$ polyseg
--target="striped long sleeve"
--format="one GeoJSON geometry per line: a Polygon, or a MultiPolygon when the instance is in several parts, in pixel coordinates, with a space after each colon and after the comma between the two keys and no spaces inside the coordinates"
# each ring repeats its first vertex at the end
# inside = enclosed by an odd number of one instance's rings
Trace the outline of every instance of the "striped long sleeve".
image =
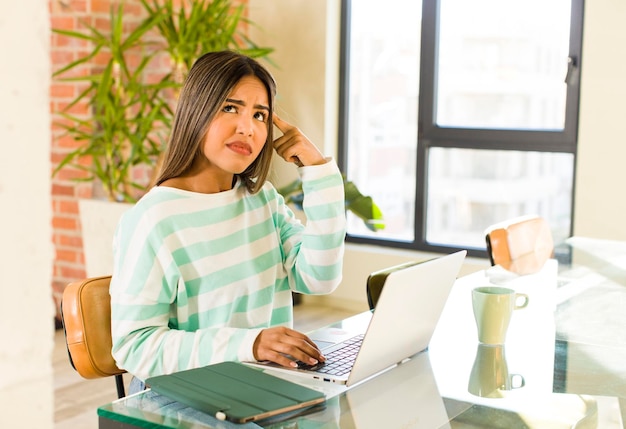
{"type": "Polygon", "coordinates": [[[111,286],[113,353],[118,365],[141,379],[228,360],[242,361],[254,360],[252,349],[254,340],[262,329],[276,325],[292,326],[293,319],[291,291],[312,294],[331,293],[341,282],[345,232],[345,215],[343,181],[334,160],[322,165],[299,168],[303,182],[306,225],[300,223],[269,182],[254,196],[239,184],[229,191],[212,194],[202,194],[165,187],[155,187],[124,215],[118,226],[114,241],[114,270],[111,286]]]}

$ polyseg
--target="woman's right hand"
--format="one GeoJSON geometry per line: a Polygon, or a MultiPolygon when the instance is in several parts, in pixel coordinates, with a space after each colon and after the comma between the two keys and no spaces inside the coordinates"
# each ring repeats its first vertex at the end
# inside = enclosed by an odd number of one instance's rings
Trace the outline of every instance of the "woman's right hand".
{"type": "Polygon", "coordinates": [[[276,152],[286,161],[295,163],[299,167],[313,165],[318,165],[325,164],[327,160],[315,145],[295,126],[283,120],[275,113],[273,113],[273,124],[284,134],[273,141],[276,152]]]}
{"type": "Polygon", "coordinates": [[[259,361],[270,361],[286,367],[298,367],[297,360],[309,365],[314,365],[320,362],[324,362],[325,358],[312,340],[305,335],[290,328],[278,326],[262,330],[255,340],[253,347],[253,351],[255,358],[259,361]]]}

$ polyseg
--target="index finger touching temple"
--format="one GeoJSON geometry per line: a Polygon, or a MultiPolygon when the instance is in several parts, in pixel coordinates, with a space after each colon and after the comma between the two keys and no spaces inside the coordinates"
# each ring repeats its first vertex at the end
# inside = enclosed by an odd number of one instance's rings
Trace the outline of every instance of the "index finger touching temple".
{"type": "Polygon", "coordinates": [[[284,133],[286,130],[292,127],[292,125],[282,119],[274,112],[272,117],[273,119],[273,123],[280,131],[284,133]]]}

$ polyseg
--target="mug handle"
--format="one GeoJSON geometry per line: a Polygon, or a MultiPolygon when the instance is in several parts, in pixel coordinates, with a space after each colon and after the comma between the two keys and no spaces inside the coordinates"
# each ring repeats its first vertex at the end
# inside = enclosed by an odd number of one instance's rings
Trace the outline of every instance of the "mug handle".
{"type": "Polygon", "coordinates": [[[529,301],[529,298],[527,294],[521,293],[516,293],[515,296],[515,305],[514,309],[519,309],[524,308],[528,305],[529,301]],[[519,298],[523,298],[523,302],[524,303],[518,304],[519,298]]]}
{"type": "Polygon", "coordinates": [[[525,381],[524,377],[520,374],[510,374],[510,378],[511,388],[514,389],[521,388],[525,386],[525,381]]]}

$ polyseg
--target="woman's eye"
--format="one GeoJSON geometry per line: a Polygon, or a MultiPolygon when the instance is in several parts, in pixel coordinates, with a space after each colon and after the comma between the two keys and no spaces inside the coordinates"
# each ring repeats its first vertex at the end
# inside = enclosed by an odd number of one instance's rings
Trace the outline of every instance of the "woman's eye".
{"type": "Polygon", "coordinates": [[[228,113],[232,113],[237,111],[236,106],[232,105],[226,105],[225,107],[224,105],[223,111],[228,113]]]}
{"type": "Polygon", "coordinates": [[[265,122],[267,117],[267,114],[264,112],[256,112],[254,116],[255,118],[256,119],[262,122],[265,122]]]}

